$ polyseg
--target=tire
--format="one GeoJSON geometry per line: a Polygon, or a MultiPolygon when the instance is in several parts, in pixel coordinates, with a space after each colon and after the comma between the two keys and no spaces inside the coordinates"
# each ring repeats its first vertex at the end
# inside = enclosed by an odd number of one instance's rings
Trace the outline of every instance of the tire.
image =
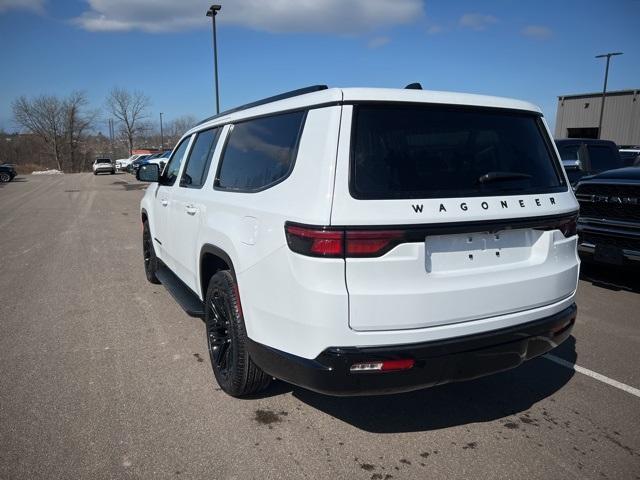
{"type": "Polygon", "coordinates": [[[143,225],[143,253],[145,274],[148,281],[153,284],[161,284],[156,275],[156,272],[158,268],[158,261],[155,252],[148,222],[146,220],[143,225]]]}
{"type": "Polygon", "coordinates": [[[271,377],[264,373],[251,359],[247,349],[248,340],[240,305],[236,283],[231,273],[226,269],[215,274],[211,279],[208,286],[206,297],[205,315],[207,340],[211,363],[214,375],[222,390],[233,397],[242,397],[254,394],[266,388],[271,381],[271,377]]]}
{"type": "Polygon", "coordinates": [[[115,173],[115,171],[113,170],[109,173],[112,175],[116,174],[115,173]]]}
{"type": "Polygon", "coordinates": [[[9,173],[4,172],[0,172],[0,183],[7,183],[11,181],[12,179],[12,178],[9,173]]]}
{"type": "Polygon", "coordinates": [[[94,176],[97,176],[98,173],[95,171],[94,172],[94,176]]]}

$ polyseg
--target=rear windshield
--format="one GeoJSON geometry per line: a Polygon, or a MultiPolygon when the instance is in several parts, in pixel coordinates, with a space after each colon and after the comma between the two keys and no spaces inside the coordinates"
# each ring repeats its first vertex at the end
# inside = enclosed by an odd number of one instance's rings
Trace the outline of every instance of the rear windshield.
{"type": "Polygon", "coordinates": [[[352,196],[363,199],[436,198],[556,192],[565,189],[559,167],[550,152],[550,148],[538,115],[493,109],[424,105],[416,106],[380,105],[355,105],[350,186],[352,196]]]}

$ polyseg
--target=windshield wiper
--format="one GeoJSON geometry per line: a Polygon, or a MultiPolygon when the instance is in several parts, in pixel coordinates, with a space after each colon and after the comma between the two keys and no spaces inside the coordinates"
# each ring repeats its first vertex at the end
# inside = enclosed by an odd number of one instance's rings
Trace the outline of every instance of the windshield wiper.
{"type": "Polygon", "coordinates": [[[489,172],[483,175],[478,178],[478,183],[484,184],[496,181],[511,180],[520,180],[527,179],[531,178],[531,175],[517,172],[501,172],[498,171],[494,172],[489,172]]]}

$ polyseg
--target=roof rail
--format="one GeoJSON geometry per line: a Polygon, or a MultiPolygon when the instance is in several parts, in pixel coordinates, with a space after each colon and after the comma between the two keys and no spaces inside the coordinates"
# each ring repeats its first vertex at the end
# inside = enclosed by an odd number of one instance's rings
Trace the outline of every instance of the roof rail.
{"type": "Polygon", "coordinates": [[[216,115],[207,118],[194,125],[197,126],[220,117],[236,112],[261,105],[302,95],[328,89],[327,85],[314,85],[312,86],[306,87],[294,90],[245,104],[222,112],[216,115]]]}

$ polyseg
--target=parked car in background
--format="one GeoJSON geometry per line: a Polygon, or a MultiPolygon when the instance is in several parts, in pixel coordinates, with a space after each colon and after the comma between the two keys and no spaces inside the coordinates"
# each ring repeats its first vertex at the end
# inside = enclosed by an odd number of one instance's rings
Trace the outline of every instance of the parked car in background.
{"type": "Polygon", "coordinates": [[[144,163],[154,163],[159,165],[160,169],[160,171],[162,171],[166,163],[168,158],[170,157],[172,150],[165,150],[165,151],[157,154],[153,156],[146,159],[144,163]]]}
{"type": "Polygon", "coordinates": [[[138,165],[152,155],[148,154],[143,154],[138,156],[135,160],[131,162],[127,165],[126,170],[129,173],[135,174],[135,171],[137,171],[137,167],[138,165]]]}
{"type": "Polygon", "coordinates": [[[640,146],[625,145],[619,147],[619,153],[622,159],[625,166],[640,166],[640,146]]]}
{"type": "Polygon", "coordinates": [[[584,258],[597,262],[621,266],[640,266],[640,168],[628,167],[609,171],[590,177],[584,177],[578,184],[575,192],[580,205],[580,216],[578,221],[579,251],[584,258]]]}
{"type": "Polygon", "coordinates": [[[0,183],[6,183],[12,181],[16,177],[17,173],[13,164],[0,164],[0,183]]]}
{"type": "Polygon", "coordinates": [[[572,185],[575,185],[582,177],[599,173],[608,170],[620,168],[624,166],[622,159],[614,142],[606,140],[586,139],[564,139],[555,141],[562,160],[563,166],[572,185]]]}
{"type": "Polygon", "coordinates": [[[136,171],[138,166],[143,160],[142,158],[138,158],[127,165],[125,169],[127,173],[130,173],[135,174],[136,171]]]}
{"type": "Polygon", "coordinates": [[[326,394],[355,395],[400,392],[477,377],[513,368],[556,347],[569,337],[576,317],[575,295],[579,270],[576,229],[578,204],[562,169],[540,109],[526,102],[496,97],[405,89],[331,88],[316,86],[269,98],[205,120],[185,134],[174,149],[162,174],[156,164],[141,164],[137,179],[152,182],[141,202],[144,266],[148,281],[164,284],[188,313],[206,319],[206,336],[214,375],[223,390],[232,396],[248,396],[265,388],[273,377],[326,394]]]}
{"type": "Polygon", "coordinates": [[[106,173],[115,174],[115,166],[113,162],[112,162],[110,158],[97,158],[93,164],[93,172],[95,176],[99,173],[106,173]]]}
{"type": "Polygon", "coordinates": [[[125,159],[117,159],[115,163],[116,169],[121,170],[126,170],[126,169],[130,163],[134,161],[143,155],[144,154],[134,154],[129,157],[125,159]]]}

